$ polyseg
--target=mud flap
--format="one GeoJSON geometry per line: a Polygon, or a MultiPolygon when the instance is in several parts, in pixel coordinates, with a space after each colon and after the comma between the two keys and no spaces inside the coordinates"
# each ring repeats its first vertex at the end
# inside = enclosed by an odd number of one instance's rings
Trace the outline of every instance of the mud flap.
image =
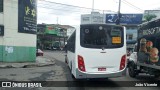
{"type": "Polygon", "coordinates": [[[127,67],[123,70],[125,71],[122,71],[122,76],[126,76],[127,67]]]}

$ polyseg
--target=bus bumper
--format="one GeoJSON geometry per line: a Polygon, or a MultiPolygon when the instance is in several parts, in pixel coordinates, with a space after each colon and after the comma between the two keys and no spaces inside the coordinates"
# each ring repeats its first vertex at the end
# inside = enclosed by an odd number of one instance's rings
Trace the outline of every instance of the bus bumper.
{"type": "Polygon", "coordinates": [[[77,73],[75,78],[78,79],[86,79],[99,78],[112,78],[119,77],[126,76],[126,68],[122,71],[110,73],[94,73],[82,72],[77,69],[76,72],[77,73]]]}

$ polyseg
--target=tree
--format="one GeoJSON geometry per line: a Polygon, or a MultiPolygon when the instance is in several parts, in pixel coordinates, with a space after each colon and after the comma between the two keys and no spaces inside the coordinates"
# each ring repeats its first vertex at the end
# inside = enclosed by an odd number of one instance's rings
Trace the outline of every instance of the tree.
{"type": "Polygon", "coordinates": [[[149,14],[144,16],[145,22],[147,21],[151,21],[152,19],[158,17],[154,14],[149,14]]]}

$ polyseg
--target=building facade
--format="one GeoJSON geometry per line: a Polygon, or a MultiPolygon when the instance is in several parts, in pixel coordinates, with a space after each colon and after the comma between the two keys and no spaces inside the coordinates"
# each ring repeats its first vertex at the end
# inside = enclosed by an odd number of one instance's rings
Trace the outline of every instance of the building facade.
{"type": "Polygon", "coordinates": [[[64,47],[67,41],[67,38],[72,34],[75,29],[74,27],[67,25],[51,24],[38,24],[37,29],[37,47],[44,50],[44,49],[48,49],[51,50],[55,47],[64,47]]]}
{"type": "MultiPolygon", "coordinates": [[[[142,20],[143,14],[121,14],[120,26],[121,25],[122,25],[126,27],[126,35],[127,43],[126,41],[127,45],[127,49],[129,50],[133,49],[133,47],[137,40],[137,35],[138,25],[142,23],[142,20]]],[[[92,14],[87,14],[81,15],[81,24],[92,24],[90,23],[95,24],[93,23],[106,24],[115,25],[116,23],[116,19],[117,21],[118,15],[116,14],[106,14],[94,13],[90,13],[92,14]]]]}
{"type": "Polygon", "coordinates": [[[143,16],[143,20],[145,20],[144,16],[149,15],[154,15],[157,16],[153,19],[157,19],[160,18],[160,10],[145,10],[143,16]]]}
{"type": "Polygon", "coordinates": [[[126,39],[127,43],[126,41],[127,45],[127,49],[130,51],[132,51],[134,46],[137,41],[138,30],[138,26],[136,25],[132,25],[130,26],[126,26],[126,39]]]}
{"type": "Polygon", "coordinates": [[[36,59],[36,29],[37,17],[36,19],[37,13],[37,8],[36,4],[37,4],[36,0],[0,0],[0,62],[34,62],[36,59]]]}
{"type": "Polygon", "coordinates": [[[97,24],[95,23],[104,24],[105,22],[105,14],[101,14],[98,12],[91,12],[91,14],[85,14],[81,15],[81,24],[97,24]]]}
{"type": "MultiPolygon", "coordinates": [[[[138,25],[142,23],[142,20],[143,14],[121,14],[120,25],[122,25],[126,27],[126,36],[127,50],[132,51],[135,43],[136,43],[137,39],[138,25]]],[[[116,14],[106,14],[106,23],[111,24],[116,23],[116,21],[118,17],[118,15],[116,14]]]]}

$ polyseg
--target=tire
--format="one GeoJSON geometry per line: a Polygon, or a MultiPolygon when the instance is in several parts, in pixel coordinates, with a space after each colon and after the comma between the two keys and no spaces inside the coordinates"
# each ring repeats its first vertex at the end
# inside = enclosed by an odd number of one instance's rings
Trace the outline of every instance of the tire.
{"type": "Polygon", "coordinates": [[[137,77],[135,76],[138,75],[137,71],[135,69],[135,65],[132,61],[129,65],[128,70],[129,76],[133,78],[137,77]]]}
{"type": "Polygon", "coordinates": [[[68,64],[67,56],[65,56],[65,63],[68,64]]]}
{"type": "Polygon", "coordinates": [[[156,74],[155,73],[154,78],[159,78],[160,76],[160,75],[156,74]]]}
{"type": "Polygon", "coordinates": [[[75,81],[80,81],[80,79],[75,78],[75,77],[71,72],[71,76],[74,82],[75,81]]]}
{"type": "Polygon", "coordinates": [[[77,80],[76,79],[72,73],[71,72],[71,76],[73,80],[77,80]]]}
{"type": "Polygon", "coordinates": [[[76,80],[76,79],[72,73],[72,62],[70,66],[71,67],[70,70],[72,79],[75,80],[76,80]]]}
{"type": "Polygon", "coordinates": [[[72,73],[72,62],[71,64],[71,69],[70,67],[71,76],[74,82],[75,81],[81,81],[79,79],[75,78],[75,77],[72,73]]]}

